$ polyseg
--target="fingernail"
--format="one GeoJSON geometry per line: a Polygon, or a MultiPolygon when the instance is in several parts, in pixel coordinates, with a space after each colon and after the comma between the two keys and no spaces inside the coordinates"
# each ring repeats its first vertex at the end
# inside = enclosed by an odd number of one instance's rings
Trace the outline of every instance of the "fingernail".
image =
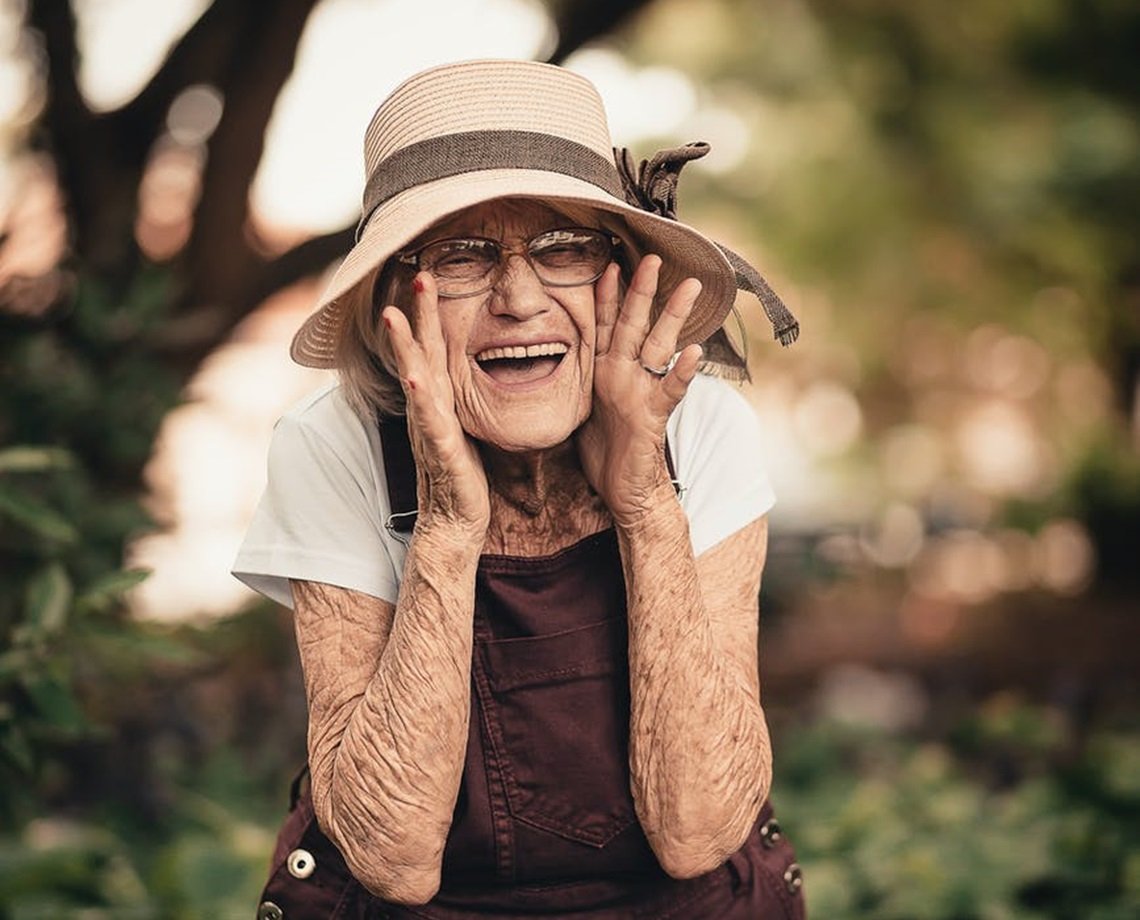
{"type": "Polygon", "coordinates": [[[412,284],[413,288],[416,293],[421,293],[424,289],[424,283],[422,279],[417,275],[413,280],[412,284]]]}
{"type": "Polygon", "coordinates": [[[409,378],[406,382],[408,389],[413,391],[416,389],[416,385],[414,381],[409,378]]]}
{"type": "Polygon", "coordinates": [[[384,315],[383,320],[383,324],[387,330],[391,330],[392,326],[392,322],[390,318],[384,315]]]}

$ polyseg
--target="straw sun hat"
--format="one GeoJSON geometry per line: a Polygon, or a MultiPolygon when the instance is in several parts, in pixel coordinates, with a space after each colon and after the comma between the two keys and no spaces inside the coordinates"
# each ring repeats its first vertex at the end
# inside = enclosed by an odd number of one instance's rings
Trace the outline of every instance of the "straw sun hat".
{"type": "Polygon", "coordinates": [[[655,252],[663,257],[658,304],[686,277],[698,277],[703,288],[680,335],[678,346],[704,341],[720,328],[733,304],[738,285],[759,295],[779,337],[786,345],[795,339],[799,326],[759,276],[747,263],[675,218],[675,186],[681,165],[708,151],[707,145],[691,145],[658,155],[635,175],[629,153],[612,148],[602,102],[593,85],[585,78],[555,66],[527,61],[485,60],[449,64],[424,71],[403,82],[381,104],[366,130],[364,150],[367,179],[357,241],[334,273],[315,310],[295,335],[290,354],[298,364],[333,368],[337,330],[356,297],[370,297],[376,274],[388,259],[442,218],[489,200],[506,197],[526,197],[585,206],[614,216],[625,232],[616,231],[641,253],[655,252]]]}

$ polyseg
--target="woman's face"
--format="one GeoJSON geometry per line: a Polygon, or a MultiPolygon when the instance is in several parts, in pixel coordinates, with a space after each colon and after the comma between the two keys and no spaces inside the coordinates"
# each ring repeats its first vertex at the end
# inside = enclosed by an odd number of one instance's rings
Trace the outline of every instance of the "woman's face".
{"type": "MultiPolygon", "coordinates": [[[[477,440],[508,451],[544,449],[564,443],[590,414],[595,350],[595,306],[594,283],[571,287],[544,287],[525,257],[505,254],[505,266],[495,286],[480,295],[439,299],[439,315],[458,418],[465,431],[477,440]],[[526,358],[507,357],[515,353],[521,348],[528,349],[526,358]]],[[[493,202],[472,208],[433,227],[414,245],[446,237],[474,236],[496,240],[519,252],[532,237],[546,230],[581,225],[536,202],[518,201],[509,203],[493,202]]]]}

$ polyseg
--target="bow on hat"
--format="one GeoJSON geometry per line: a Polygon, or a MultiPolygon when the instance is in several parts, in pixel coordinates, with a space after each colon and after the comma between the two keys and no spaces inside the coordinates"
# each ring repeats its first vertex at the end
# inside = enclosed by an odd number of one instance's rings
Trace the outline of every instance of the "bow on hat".
{"type": "MultiPolygon", "coordinates": [[[[687,162],[704,157],[711,149],[708,143],[694,142],[682,146],[660,150],[650,160],[643,160],[635,169],[633,156],[628,148],[614,148],[614,157],[626,200],[629,204],[676,221],[677,189],[680,172],[687,162]]],[[[749,291],[758,298],[774,330],[775,336],[783,346],[790,346],[799,336],[799,323],[760,273],[742,257],[722,244],[716,243],[734,270],[738,288],[749,291]]]]}

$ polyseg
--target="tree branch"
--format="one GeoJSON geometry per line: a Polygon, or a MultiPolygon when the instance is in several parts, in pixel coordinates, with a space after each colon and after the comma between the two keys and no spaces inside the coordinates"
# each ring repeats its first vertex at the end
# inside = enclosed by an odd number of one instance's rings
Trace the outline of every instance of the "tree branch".
{"type": "Polygon", "coordinates": [[[636,13],[650,4],[653,0],[565,0],[550,4],[550,12],[559,34],[557,46],[548,59],[550,63],[560,64],[575,51],[592,41],[615,30],[636,13]]]}
{"type": "Polygon", "coordinates": [[[229,59],[233,57],[242,19],[250,5],[247,0],[214,0],[172,48],[159,68],[134,99],[107,116],[114,131],[154,139],[162,133],[166,115],[172,102],[187,86],[202,83],[218,86],[221,82],[229,59]]]}
{"type": "Polygon", "coordinates": [[[261,260],[250,247],[246,235],[249,190],[263,153],[266,128],[278,95],[293,69],[297,45],[308,17],[318,0],[281,0],[274,6],[273,15],[267,18],[259,4],[247,4],[245,16],[234,36],[243,53],[231,55],[218,86],[224,97],[223,115],[208,144],[207,162],[202,179],[202,190],[193,222],[193,232],[187,247],[190,301],[231,312],[240,310],[247,281],[261,260]]]}
{"type": "Polygon", "coordinates": [[[28,0],[25,15],[25,25],[41,34],[43,41],[45,78],[49,94],[50,114],[64,113],[74,118],[90,114],[79,90],[77,78],[79,55],[75,38],[76,22],[68,0],[28,0]]]}
{"type": "Polygon", "coordinates": [[[75,36],[76,22],[68,0],[28,0],[25,15],[25,27],[40,34],[43,57],[39,64],[47,93],[41,123],[47,133],[40,142],[49,149],[55,161],[59,185],[75,216],[76,225],[83,225],[95,206],[89,159],[83,155],[84,141],[91,129],[93,118],[79,90],[77,77],[79,57],[75,36]]]}

